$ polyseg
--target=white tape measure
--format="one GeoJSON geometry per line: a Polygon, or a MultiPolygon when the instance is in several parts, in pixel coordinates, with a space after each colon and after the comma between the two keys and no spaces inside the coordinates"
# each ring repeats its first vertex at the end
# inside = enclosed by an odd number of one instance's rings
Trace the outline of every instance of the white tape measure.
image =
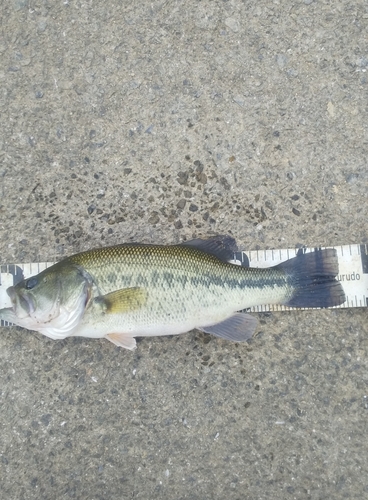
{"type": "MultiPolygon", "coordinates": [[[[334,247],[337,252],[339,264],[339,273],[338,278],[342,285],[346,296],[346,301],[337,308],[368,307],[368,245],[353,244],[334,247]]],[[[9,286],[13,286],[23,279],[36,275],[56,262],[41,262],[37,263],[9,264],[0,266],[0,308],[11,307],[11,303],[6,291],[9,286]]],[[[311,248],[303,248],[301,249],[288,249],[245,251],[235,252],[233,262],[243,266],[260,268],[271,267],[296,256],[297,252],[310,252],[317,249],[311,248]]],[[[252,312],[279,311],[293,309],[284,306],[276,305],[264,305],[251,308],[252,312]]],[[[0,326],[5,326],[9,324],[0,319],[0,326]]]]}

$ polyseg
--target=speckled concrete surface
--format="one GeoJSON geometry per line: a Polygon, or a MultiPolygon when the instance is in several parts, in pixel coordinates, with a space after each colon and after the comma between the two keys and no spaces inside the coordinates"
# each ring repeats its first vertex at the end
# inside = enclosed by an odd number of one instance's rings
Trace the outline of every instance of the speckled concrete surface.
{"type": "MultiPolygon", "coordinates": [[[[230,232],[241,246],[252,249],[367,242],[368,142],[368,9],[365,1],[198,1],[118,2],[15,0],[2,3],[0,50],[0,157],[0,250],[2,263],[59,257],[92,247],[129,241],[169,243],[230,232]]],[[[56,342],[20,329],[2,329],[0,339],[1,393],[0,476],[2,496],[11,499],[134,499],[343,499],[360,499],[368,496],[367,310],[342,310],[261,314],[258,334],[248,345],[232,344],[195,332],[175,338],[143,339],[134,353],[117,348],[106,341],[74,339],[56,342]]]]}

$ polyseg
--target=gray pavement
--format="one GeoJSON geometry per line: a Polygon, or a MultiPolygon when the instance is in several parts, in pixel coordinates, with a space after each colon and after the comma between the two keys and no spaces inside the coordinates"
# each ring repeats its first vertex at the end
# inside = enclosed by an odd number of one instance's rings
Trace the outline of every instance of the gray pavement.
{"type": "MultiPolygon", "coordinates": [[[[2,263],[58,258],[88,248],[130,241],[168,243],[229,232],[244,249],[367,243],[368,139],[368,9],[366,1],[162,1],[118,2],[13,0],[1,2],[0,69],[0,254],[2,263]]],[[[230,343],[196,332],[170,338],[143,339],[133,354],[104,340],[74,339],[56,341],[16,328],[2,329],[0,339],[0,477],[1,499],[312,499],[362,499],[367,497],[368,341],[367,311],[359,309],[262,314],[257,336],[247,345],[230,343]]]]}

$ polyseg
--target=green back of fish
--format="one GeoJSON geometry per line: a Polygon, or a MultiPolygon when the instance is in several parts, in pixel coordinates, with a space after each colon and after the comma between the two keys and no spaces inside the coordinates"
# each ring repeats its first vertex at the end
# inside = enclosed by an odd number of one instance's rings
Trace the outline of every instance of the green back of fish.
{"type": "Polygon", "coordinates": [[[70,260],[82,267],[92,276],[100,294],[106,294],[118,289],[137,287],[147,290],[149,297],[147,306],[167,311],[172,308],[172,315],[178,307],[185,310],[188,315],[196,314],[199,307],[215,310],[222,309],[224,314],[257,304],[271,302],[281,302],[290,291],[286,284],[285,276],[283,270],[265,269],[248,269],[222,261],[215,256],[202,251],[196,248],[180,245],[167,246],[151,245],[125,244],[119,246],[97,249],[72,256],[70,260]]]}
{"type": "MultiPolygon", "coordinates": [[[[67,259],[84,268],[95,280],[102,293],[107,293],[120,288],[125,288],[133,286],[141,286],[146,288],[162,286],[167,290],[177,290],[182,292],[186,289],[193,291],[199,284],[209,287],[228,287],[237,288],[245,285],[245,281],[249,281],[248,285],[254,284],[258,285],[267,278],[263,270],[249,270],[222,261],[213,255],[204,252],[195,248],[178,245],[169,246],[125,244],[118,246],[97,249],[78,254],[67,259]]],[[[275,272],[273,278],[280,277],[280,272],[275,272]]]]}
{"type": "Polygon", "coordinates": [[[93,278],[102,294],[108,293],[114,290],[136,286],[148,289],[155,289],[159,286],[165,286],[168,292],[174,288],[182,285],[186,278],[202,271],[204,266],[210,268],[212,262],[213,271],[222,263],[210,256],[184,247],[174,246],[169,247],[148,245],[121,245],[112,247],[92,250],[73,256],[71,260],[84,268],[93,278]]]}

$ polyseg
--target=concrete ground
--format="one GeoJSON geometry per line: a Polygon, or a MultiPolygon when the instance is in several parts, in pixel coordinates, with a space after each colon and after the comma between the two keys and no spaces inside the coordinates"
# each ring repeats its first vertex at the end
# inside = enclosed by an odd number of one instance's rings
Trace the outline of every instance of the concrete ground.
{"type": "MultiPolygon", "coordinates": [[[[249,249],[342,244],[367,242],[368,140],[368,9],[365,0],[223,1],[80,1],[10,0],[1,4],[0,93],[0,246],[1,264],[58,258],[88,248],[131,241],[168,243],[229,232],[241,247],[249,249]]],[[[18,328],[2,328],[0,340],[0,478],[2,499],[312,499],[361,499],[368,496],[368,359],[367,311],[358,309],[262,314],[257,336],[247,345],[227,342],[196,332],[172,338],[142,339],[134,353],[118,348],[105,340],[73,339],[54,341],[18,328]]]]}

